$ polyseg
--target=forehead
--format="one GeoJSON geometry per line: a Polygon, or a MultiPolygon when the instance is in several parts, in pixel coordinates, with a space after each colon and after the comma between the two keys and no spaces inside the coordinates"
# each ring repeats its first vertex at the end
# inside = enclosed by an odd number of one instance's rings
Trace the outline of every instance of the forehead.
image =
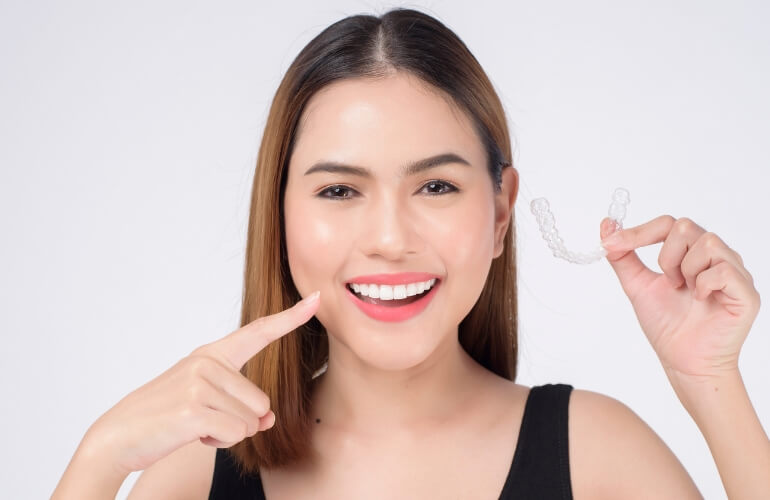
{"type": "Polygon", "coordinates": [[[320,159],[364,163],[375,166],[382,161],[399,165],[415,159],[450,150],[463,154],[472,162],[483,161],[484,150],[469,117],[455,106],[448,97],[415,77],[399,73],[379,79],[363,78],[341,80],[324,87],[309,100],[301,117],[291,163],[305,165],[320,159]]]}

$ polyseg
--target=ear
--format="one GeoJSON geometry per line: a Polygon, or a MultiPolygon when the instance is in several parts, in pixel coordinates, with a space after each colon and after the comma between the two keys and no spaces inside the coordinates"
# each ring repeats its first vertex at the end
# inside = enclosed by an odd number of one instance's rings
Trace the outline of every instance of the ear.
{"type": "Polygon", "coordinates": [[[519,179],[518,172],[512,165],[502,168],[502,176],[501,189],[499,193],[495,193],[495,225],[494,232],[495,242],[493,258],[497,258],[502,254],[504,247],[504,239],[511,219],[514,206],[518,191],[519,179]]]}

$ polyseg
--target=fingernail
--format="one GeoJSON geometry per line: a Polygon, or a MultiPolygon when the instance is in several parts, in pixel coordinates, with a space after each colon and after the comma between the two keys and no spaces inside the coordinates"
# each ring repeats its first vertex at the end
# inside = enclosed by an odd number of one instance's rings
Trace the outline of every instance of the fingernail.
{"type": "Polygon", "coordinates": [[[308,304],[314,302],[320,295],[320,290],[317,290],[303,299],[302,301],[304,304],[308,304]]]}
{"type": "Polygon", "coordinates": [[[622,241],[622,237],[620,233],[616,232],[604,238],[601,243],[605,248],[609,246],[617,245],[622,241]]]}

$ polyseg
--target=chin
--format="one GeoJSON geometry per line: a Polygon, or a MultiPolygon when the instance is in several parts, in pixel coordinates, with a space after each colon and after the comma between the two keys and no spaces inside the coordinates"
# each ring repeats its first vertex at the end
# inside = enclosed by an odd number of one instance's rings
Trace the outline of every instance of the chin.
{"type": "Polygon", "coordinates": [[[439,346],[441,339],[429,338],[428,332],[413,332],[404,331],[395,336],[394,331],[381,333],[368,333],[360,327],[343,338],[330,339],[330,349],[346,349],[351,354],[362,362],[374,369],[386,371],[405,371],[419,366],[432,356],[439,346]],[[338,345],[331,347],[332,342],[338,345]]]}

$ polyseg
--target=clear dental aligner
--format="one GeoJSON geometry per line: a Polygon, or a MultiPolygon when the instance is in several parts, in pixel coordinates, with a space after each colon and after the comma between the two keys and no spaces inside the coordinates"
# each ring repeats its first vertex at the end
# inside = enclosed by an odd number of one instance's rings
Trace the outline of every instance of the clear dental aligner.
{"type": "MultiPolygon", "coordinates": [[[[568,250],[559,236],[554,217],[550,210],[548,201],[544,198],[536,198],[531,203],[531,209],[536,218],[543,237],[555,256],[577,264],[588,264],[601,259],[609,253],[601,245],[595,250],[589,253],[576,253],[568,250]]],[[[614,192],[608,212],[609,217],[615,225],[614,232],[623,228],[622,223],[626,213],[626,208],[630,201],[630,196],[628,190],[618,187],[614,192]]]]}

